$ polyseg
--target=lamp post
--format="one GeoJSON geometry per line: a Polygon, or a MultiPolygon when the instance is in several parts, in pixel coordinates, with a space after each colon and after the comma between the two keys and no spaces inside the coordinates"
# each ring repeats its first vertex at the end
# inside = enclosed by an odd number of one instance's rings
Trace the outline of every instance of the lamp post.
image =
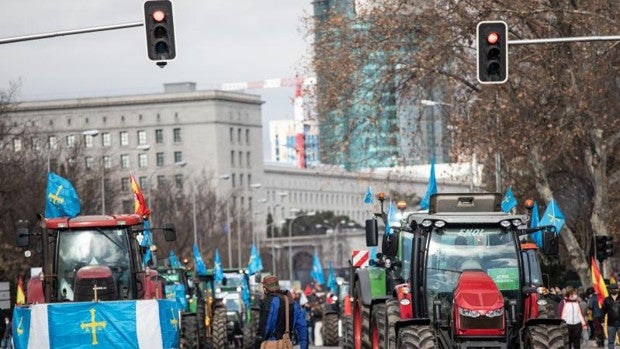
{"type": "MultiPolygon", "coordinates": [[[[314,211],[310,211],[310,212],[293,217],[289,223],[288,240],[288,247],[289,257],[288,255],[289,263],[289,279],[292,283],[293,279],[293,269],[292,246],[292,230],[293,224],[295,220],[302,217],[312,216],[316,215],[314,211]]],[[[294,209],[294,208],[290,210],[294,214],[301,212],[299,209],[294,209]]]]}
{"type": "MultiPolygon", "coordinates": [[[[253,197],[251,190],[248,193],[248,187],[246,187],[246,197],[248,201],[249,210],[250,216],[250,231],[252,238],[252,243],[256,245],[258,249],[258,243],[256,235],[255,237],[254,224],[254,210],[253,206],[254,200],[250,200],[250,196],[253,197]]],[[[249,184],[249,188],[252,189],[258,189],[262,187],[262,183],[251,183],[253,184],[249,184]]]]}
{"type": "MultiPolygon", "coordinates": [[[[228,262],[228,268],[232,268],[232,256],[231,235],[230,216],[229,205],[230,201],[228,195],[226,198],[226,228],[227,240],[228,262]]],[[[226,180],[230,179],[230,175],[229,174],[225,174],[218,177],[219,180],[226,180]]]]}

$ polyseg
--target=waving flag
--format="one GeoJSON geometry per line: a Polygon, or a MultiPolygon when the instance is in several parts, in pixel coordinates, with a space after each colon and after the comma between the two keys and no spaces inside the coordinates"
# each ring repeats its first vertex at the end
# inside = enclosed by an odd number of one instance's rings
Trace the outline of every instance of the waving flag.
{"type": "Polygon", "coordinates": [[[258,251],[256,247],[253,243],[251,247],[250,258],[249,263],[247,269],[249,275],[252,275],[256,273],[261,271],[263,269],[262,260],[258,251]]]}
{"type": "Polygon", "coordinates": [[[224,275],[220,256],[219,249],[216,248],[214,258],[214,275],[215,283],[218,284],[224,279],[224,275]]]}
{"type": "Polygon", "coordinates": [[[364,203],[368,204],[372,204],[373,200],[373,196],[371,186],[368,186],[368,188],[364,198],[364,203]]]}
{"type": "Polygon", "coordinates": [[[208,275],[207,274],[207,270],[204,262],[200,252],[196,243],[193,246],[194,264],[195,262],[196,271],[199,275],[204,276],[208,275]]]}
{"type": "MultiPolygon", "coordinates": [[[[539,223],[539,210],[537,202],[534,202],[534,204],[532,210],[531,218],[530,223],[530,228],[533,228],[538,227],[539,223]]],[[[531,237],[538,247],[542,247],[542,232],[539,231],[532,234],[531,237]]]]}
{"type": "Polygon", "coordinates": [[[181,264],[178,258],[172,249],[169,254],[169,258],[170,266],[175,269],[181,268],[181,264]]]}
{"type": "Polygon", "coordinates": [[[551,225],[555,226],[556,230],[556,235],[559,234],[565,223],[565,218],[562,213],[559,207],[553,198],[545,210],[544,214],[539,223],[539,226],[551,225]]]}
{"type": "Polygon", "coordinates": [[[142,238],[139,243],[141,247],[149,247],[153,245],[152,234],[150,231],[150,221],[146,218],[143,223],[143,227],[144,229],[142,232],[142,238]]]}
{"type": "Polygon", "coordinates": [[[146,251],[143,256],[142,263],[143,268],[147,266],[149,262],[152,258],[152,253],[149,247],[148,249],[147,247],[146,251]]]}
{"type": "Polygon", "coordinates": [[[48,179],[46,191],[45,202],[46,202],[45,215],[47,218],[66,217],[64,216],[75,217],[80,213],[81,207],[79,198],[77,193],[70,181],[52,172],[48,173],[48,179]]]}
{"type": "Polygon", "coordinates": [[[437,185],[435,173],[435,165],[434,158],[431,162],[429,182],[428,183],[427,189],[424,197],[421,201],[420,204],[420,208],[423,209],[429,209],[430,201],[430,196],[438,192],[437,187],[437,185]]]}
{"type": "Polygon", "coordinates": [[[511,187],[508,187],[508,188],[502,200],[501,204],[501,208],[503,212],[509,212],[514,208],[517,206],[517,201],[513,194],[511,187]]]}
{"type": "Polygon", "coordinates": [[[391,199],[390,200],[388,205],[387,220],[386,218],[385,229],[385,233],[386,235],[390,235],[392,234],[391,230],[391,226],[390,226],[392,222],[398,222],[398,220],[396,208],[393,203],[391,199]]]}
{"type": "Polygon", "coordinates": [[[243,278],[242,291],[242,298],[247,307],[248,315],[250,314],[250,301],[251,303],[250,287],[247,278],[243,278]]]}
{"type": "Polygon", "coordinates": [[[130,187],[132,192],[134,196],[134,213],[140,214],[144,217],[148,217],[150,215],[150,211],[147,206],[142,192],[140,187],[138,183],[130,171],[130,187]]]}
{"type": "Polygon", "coordinates": [[[26,300],[25,299],[25,295],[23,287],[23,281],[21,276],[19,276],[18,279],[17,286],[16,305],[20,305],[25,304],[26,300]]]}
{"type": "Polygon", "coordinates": [[[593,288],[597,296],[599,307],[602,306],[603,301],[608,295],[608,291],[601,273],[599,269],[598,265],[593,257],[591,257],[591,276],[593,288]]]}
{"type": "Polygon", "coordinates": [[[329,271],[327,283],[327,286],[333,294],[337,295],[338,288],[337,285],[335,271],[332,262],[329,262],[329,271]]]}
{"type": "Polygon", "coordinates": [[[322,285],[324,282],[323,268],[322,267],[319,259],[318,254],[315,253],[313,257],[313,264],[311,272],[311,275],[318,284],[322,285]]]}

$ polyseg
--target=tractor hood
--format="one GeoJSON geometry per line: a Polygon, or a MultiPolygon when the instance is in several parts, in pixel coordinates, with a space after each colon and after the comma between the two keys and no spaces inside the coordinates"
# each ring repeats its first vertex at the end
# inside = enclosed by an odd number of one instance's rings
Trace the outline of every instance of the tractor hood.
{"type": "Polygon", "coordinates": [[[453,316],[455,320],[455,334],[465,336],[500,336],[505,334],[504,298],[491,277],[481,270],[467,270],[463,272],[458,281],[454,293],[454,303],[453,316]]]}

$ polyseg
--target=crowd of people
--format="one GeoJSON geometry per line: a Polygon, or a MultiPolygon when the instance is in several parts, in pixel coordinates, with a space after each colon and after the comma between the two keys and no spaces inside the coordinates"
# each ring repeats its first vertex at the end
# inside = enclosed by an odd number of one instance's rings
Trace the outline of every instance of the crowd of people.
{"type": "Polygon", "coordinates": [[[569,332],[569,348],[579,349],[589,341],[593,341],[597,347],[614,349],[620,335],[620,299],[618,295],[618,283],[612,283],[606,287],[609,294],[599,306],[599,298],[592,287],[584,291],[570,286],[563,289],[555,287],[548,290],[547,299],[555,309],[555,316],[562,319],[566,322],[569,332]]]}

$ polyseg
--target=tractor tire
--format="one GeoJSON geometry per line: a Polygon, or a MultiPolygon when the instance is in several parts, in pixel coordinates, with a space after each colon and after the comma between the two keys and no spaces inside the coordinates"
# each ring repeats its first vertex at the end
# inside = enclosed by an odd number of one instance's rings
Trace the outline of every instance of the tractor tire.
{"type": "Polygon", "coordinates": [[[362,349],[374,349],[371,344],[370,321],[371,321],[370,314],[370,308],[362,304],[360,298],[359,304],[361,305],[362,331],[362,349]]]}
{"type": "Polygon", "coordinates": [[[387,344],[384,349],[396,349],[396,339],[395,326],[396,322],[400,319],[400,305],[397,299],[393,298],[386,301],[386,309],[387,325],[385,334],[388,339],[384,342],[387,344]]]}
{"type": "Polygon", "coordinates": [[[211,332],[211,348],[216,349],[220,348],[223,349],[228,349],[228,343],[226,323],[227,321],[226,311],[225,307],[219,306],[214,308],[213,313],[211,332]]]}
{"type": "Polygon", "coordinates": [[[205,312],[205,304],[204,299],[198,299],[197,302],[198,302],[196,310],[196,317],[197,325],[198,333],[197,331],[198,349],[206,349],[206,335],[205,312]]]}
{"type": "Polygon", "coordinates": [[[536,325],[527,326],[525,332],[525,344],[524,348],[529,349],[553,349],[568,348],[568,330],[566,324],[538,324],[536,325]]]}
{"type": "Polygon", "coordinates": [[[374,306],[372,312],[372,320],[371,327],[372,325],[371,338],[371,345],[373,349],[385,349],[386,340],[385,336],[386,326],[386,303],[381,303],[374,306]]]}
{"type": "Polygon", "coordinates": [[[338,325],[339,319],[338,314],[331,313],[333,314],[326,314],[323,319],[322,334],[323,338],[324,346],[339,346],[338,325]]]}
{"type": "Polygon", "coordinates": [[[397,342],[397,348],[402,349],[431,349],[436,347],[435,342],[435,335],[433,330],[430,326],[426,325],[420,325],[416,326],[410,326],[399,329],[399,334],[397,342]]]}
{"type": "Polygon", "coordinates": [[[348,316],[343,319],[343,336],[341,341],[341,345],[343,349],[353,349],[354,346],[353,341],[354,336],[353,333],[353,318],[352,316],[348,316]]]}
{"type": "Polygon", "coordinates": [[[199,345],[198,336],[198,327],[197,318],[195,314],[183,313],[181,320],[181,348],[186,349],[200,349],[199,345]]]}

